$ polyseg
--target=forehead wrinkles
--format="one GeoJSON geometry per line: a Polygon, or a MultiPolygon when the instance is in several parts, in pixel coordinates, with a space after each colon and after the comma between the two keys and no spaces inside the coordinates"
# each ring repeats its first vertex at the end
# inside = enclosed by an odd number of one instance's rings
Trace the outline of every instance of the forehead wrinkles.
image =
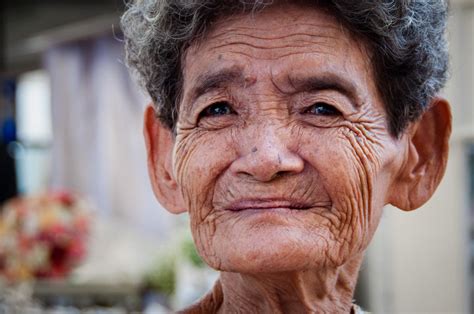
{"type": "Polygon", "coordinates": [[[333,49],[336,41],[341,42],[341,38],[345,40],[344,27],[336,17],[318,7],[306,6],[301,7],[295,4],[277,4],[255,14],[238,14],[222,16],[211,24],[210,28],[205,34],[192,44],[189,50],[195,52],[202,50],[219,50],[219,48],[227,48],[225,52],[246,54],[254,58],[263,59],[262,55],[267,52],[267,59],[273,59],[296,53],[315,52],[333,49]],[[270,49],[273,56],[268,56],[270,49]],[[228,46],[233,47],[229,52],[228,46]]]}
{"type": "Polygon", "coordinates": [[[264,59],[273,60],[297,54],[312,53],[327,53],[335,48],[337,44],[341,44],[342,33],[337,34],[335,28],[327,28],[326,26],[314,25],[314,27],[303,29],[299,26],[284,27],[277,29],[262,28],[262,26],[257,26],[253,28],[242,26],[228,27],[210,35],[203,43],[205,47],[200,46],[209,52],[223,50],[227,53],[236,53],[256,59],[264,59]]]}
{"type": "Polygon", "coordinates": [[[245,37],[250,41],[261,42],[262,44],[269,45],[276,44],[284,40],[291,40],[300,41],[303,43],[318,43],[326,41],[324,40],[336,39],[341,32],[338,27],[322,23],[318,24],[304,23],[299,23],[297,24],[284,25],[280,25],[277,27],[273,27],[270,25],[256,25],[252,27],[240,25],[226,26],[213,32],[205,38],[210,41],[215,41],[219,43],[230,41],[235,38],[245,37]]]}

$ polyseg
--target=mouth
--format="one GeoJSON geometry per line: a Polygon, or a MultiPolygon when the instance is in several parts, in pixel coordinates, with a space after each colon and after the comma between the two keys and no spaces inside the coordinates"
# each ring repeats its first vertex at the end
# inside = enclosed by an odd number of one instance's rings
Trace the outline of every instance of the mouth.
{"type": "Polygon", "coordinates": [[[302,211],[310,209],[311,207],[309,204],[302,202],[294,200],[280,199],[243,199],[231,203],[231,204],[224,209],[237,212],[240,211],[255,210],[259,211],[280,210],[282,209],[287,210],[295,210],[302,211]]]}

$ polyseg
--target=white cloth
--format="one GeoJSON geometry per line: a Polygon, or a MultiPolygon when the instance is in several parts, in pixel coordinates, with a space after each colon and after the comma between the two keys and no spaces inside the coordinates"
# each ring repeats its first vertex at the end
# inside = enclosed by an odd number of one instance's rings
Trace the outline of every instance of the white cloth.
{"type": "Polygon", "coordinates": [[[53,118],[53,159],[51,183],[53,188],[65,188],[76,192],[89,199],[97,208],[96,216],[90,237],[89,254],[85,262],[76,272],[76,280],[84,282],[112,282],[116,280],[135,283],[140,280],[148,265],[155,260],[178,220],[163,209],[153,195],[147,172],[145,146],[142,133],[142,119],[144,106],[148,101],[132,81],[123,62],[123,44],[110,36],[99,38],[52,47],[45,55],[45,64],[51,79],[51,95],[53,118]]]}
{"type": "Polygon", "coordinates": [[[101,38],[72,43],[52,48],[46,53],[46,67],[51,77],[53,122],[53,162],[51,183],[53,187],[69,188],[90,198],[97,206],[101,215],[110,215],[144,231],[150,232],[156,236],[164,237],[169,233],[172,218],[156,201],[151,190],[146,168],[146,159],[142,128],[143,107],[148,101],[131,80],[123,61],[123,44],[114,38],[106,36],[101,38]]]}

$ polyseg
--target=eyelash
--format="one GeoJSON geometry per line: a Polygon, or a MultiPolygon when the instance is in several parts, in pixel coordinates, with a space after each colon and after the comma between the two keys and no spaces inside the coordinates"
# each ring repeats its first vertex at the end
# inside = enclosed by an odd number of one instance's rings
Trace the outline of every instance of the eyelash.
{"type": "Polygon", "coordinates": [[[305,114],[310,114],[326,116],[338,116],[343,114],[335,107],[329,104],[322,102],[317,102],[312,105],[306,108],[303,112],[305,114]],[[314,109],[318,108],[323,108],[323,112],[310,112],[314,109]]]}
{"type": "Polygon", "coordinates": [[[199,119],[203,118],[208,117],[222,116],[232,114],[236,114],[236,113],[229,102],[225,101],[220,101],[215,103],[214,103],[205,108],[199,115],[199,119]],[[224,112],[219,112],[215,110],[222,109],[224,107],[226,111],[224,112]]]}
{"type": "MultiPolygon", "coordinates": [[[[203,110],[199,115],[199,119],[207,117],[212,117],[228,115],[232,114],[236,114],[230,103],[226,101],[220,101],[210,105],[203,110]],[[224,109],[224,111],[221,110],[224,109]]],[[[338,109],[331,105],[323,102],[317,102],[312,105],[306,108],[303,112],[303,114],[309,114],[327,116],[338,116],[342,114],[338,109]],[[314,113],[313,110],[318,110],[314,113]]]]}

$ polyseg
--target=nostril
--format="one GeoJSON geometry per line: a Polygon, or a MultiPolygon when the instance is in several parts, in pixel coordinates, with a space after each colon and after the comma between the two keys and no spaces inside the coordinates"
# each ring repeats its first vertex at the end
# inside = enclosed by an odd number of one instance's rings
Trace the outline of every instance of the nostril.
{"type": "Polygon", "coordinates": [[[277,179],[283,177],[287,175],[290,175],[294,172],[290,171],[279,171],[273,175],[272,180],[277,179]]]}
{"type": "Polygon", "coordinates": [[[231,170],[234,174],[239,175],[243,178],[246,178],[265,182],[284,177],[297,174],[303,171],[304,167],[304,161],[299,154],[291,151],[279,143],[267,143],[259,147],[257,146],[251,146],[243,156],[241,156],[234,161],[231,166],[231,170]]]}
{"type": "Polygon", "coordinates": [[[288,175],[291,175],[292,171],[282,171],[274,172],[273,174],[269,172],[265,174],[261,173],[255,173],[244,171],[240,171],[239,174],[249,179],[255,179],[255,178],[259,181],[268,182],[266,181],[271,181],[284,177],[288,175]]]}

